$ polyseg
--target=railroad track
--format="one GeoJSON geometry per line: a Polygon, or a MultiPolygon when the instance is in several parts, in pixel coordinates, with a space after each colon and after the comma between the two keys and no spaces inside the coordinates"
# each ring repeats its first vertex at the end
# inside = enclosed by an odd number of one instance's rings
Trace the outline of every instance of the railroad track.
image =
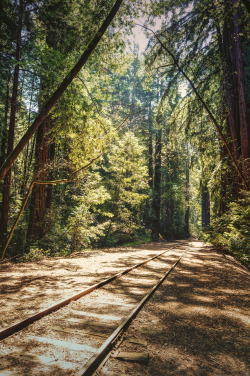
{"type": "Polygon", "coordinates": [[[93,375],[99,366],[108,355],[131,322],[151,296],[178,264],[183,254],[183,246],[176,246],[138,264],[99,283],[88,288],[83,291],[13,325],[0,331],[0,376],[58,376],[68,375],[81,376],[93,375]]]}

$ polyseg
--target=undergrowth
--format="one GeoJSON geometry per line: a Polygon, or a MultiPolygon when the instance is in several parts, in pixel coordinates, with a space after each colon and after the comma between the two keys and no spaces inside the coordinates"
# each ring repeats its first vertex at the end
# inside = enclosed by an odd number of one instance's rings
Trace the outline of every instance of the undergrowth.
{"type": "Polygon", "coordinates": [[[250,267],[250,192],[243,192],[241,198],[236,201],[229,204],[228,209],[222,216],[214,220],[210,229],[204,234],[203,239],[209,241],[216,246],[221,248],[224,251],[232,255],[248,267],[250,267]]]}

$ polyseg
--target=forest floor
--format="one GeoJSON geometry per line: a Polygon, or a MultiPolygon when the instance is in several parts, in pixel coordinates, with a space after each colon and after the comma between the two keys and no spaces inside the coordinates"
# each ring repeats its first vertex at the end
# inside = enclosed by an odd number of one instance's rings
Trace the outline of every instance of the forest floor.
{"type": "MultiPolygon", "coordinates": [[[[105,375],[160,376],[196,376],[250,376],[249,350],[250,328],[250,312],[249,308],[250,286],[250,273],[231,257],[226,257],[214,249],[196,240],[182,241],[182,246],[189,246],[188,250],[177,267],[141,311],[130,327],[120,347],[107,362],[105,366],[105,375]],[[120,360],[122,352],[142,353],[146,360],[138,362],[120,360]],[[136,337],[136,342],[130,339],[136,337]]],[[[86,287],[102,280],[115,273],[155,255],[176,244],[175,242],[160,242],[158,243],[149,243],[134,247],[107,249],[80,252],[64,258],[46,259],[41,261],[18,264],[5,263],[0,265],[0,293],[1,305],[0,328],[8,326],[40,310],[80,291],[86,287]]]]}

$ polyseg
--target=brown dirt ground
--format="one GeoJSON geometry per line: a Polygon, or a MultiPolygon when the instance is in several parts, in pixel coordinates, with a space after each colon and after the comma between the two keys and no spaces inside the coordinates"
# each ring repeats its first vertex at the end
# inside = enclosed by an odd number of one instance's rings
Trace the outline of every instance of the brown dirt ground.
{"type": "MultiPolygon", "coordinates": [[[[179,376],[224,376],[229,375],[250,376],[249,352],[250,316],[249,307],[250,273],[234,260],[225,257],[218,252],[198,241],[189,241],[190,249],[181,262],[134,321],[128,331],[122,344],[114,355],[118,355],[122,351],[149,353],[149,361],[142,363],[121,360],[111,357],[105,365],[105,375],[162,376],[170,375],[179,376]]],[[[72,295],[88,286],[158,253],[176,243],[161,242],[145,244],[137,247],[91,251],[75,254],[67,258],[47,259],[36,263],[14,264],[0,264],[0,288],[1,310],[0,327],[5,327],[55,302],[72,295]]]]}
{"type": "Polygon", "coordinates": [[[105,249],[99,250],[90,250],[75,253],[68,257],[47,258],[37,262],[32,262],[15,264],[11,263],[0,263],[0,300],[1,304],[0,329],[13,324],[61,300],[71,296],[83,290],[87,287],[142,261],[180,243],[172,242],[153,243],[154,242],[134,247],[105,249]]]}
{"type": "Polygon", "coordinates": [[[105,375],[162,376],[224,376],[228,375],[241,376],[250,376],[250,312],[249,308],[250,286],[250,274],[246,269],[229,257],[225,257],[210,247],[206,247],[200,242],[194,241],[190,243],[191,248],[178,266],[140,313],[129,328],[122,344],[104,366],[105,375]],[[123,352],[143,353],[149,355],[149,361],[142,363],[116,359],[123,352]],[[141,343],[131,343],[131,338],[141,343]]]}

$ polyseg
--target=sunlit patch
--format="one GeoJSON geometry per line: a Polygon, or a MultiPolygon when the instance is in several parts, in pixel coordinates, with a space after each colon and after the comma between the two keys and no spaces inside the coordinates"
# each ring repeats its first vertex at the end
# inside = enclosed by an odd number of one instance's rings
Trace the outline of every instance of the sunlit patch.
{"type": "Polygon", "coordinates": [[[8,370],[0,370],[0,376],[14,376],[14,373],[12,371],[8,370]]]}
{"type": "Polygon", "coordinates": [[[82,311],[78,311],[74,310],[73,313],[79,316],[84,316],[97,318],[105,320],[112,320],[117,321],[121,320],[121,317],[116,316],[112,315],[98,314],[98,313],[82,311]]]}
{"type": "Polygon", "coordinates": [[[190,287],[190,284],[188,283],[178,283],[178,287],[190,287]]]}
{"type": "Polygon", "coordinates": [[[192,247],[196,248],[200,248],[204,247],[204,243],[200,241],[194,241],[196,242],[191,242],[188,244],[192,247]]]}
{"type": "MultiPolygon", "coordinates": [[[[56,365],[65,370],[74,368],[76,367],[75,363],[65,361],[61,361],[59,362],[55,359],[47,356],[34,354],[24,351],[16,351],[8,354],[9,356],[14,357],[20,359],[20,361],[36,363],[36,364],[52,366],[56,365]]],[[[16,375],[10,370],[5,370],[1,371],[0,369],[0,376],[7,376],[16,375]]]]}
{"type": "Polygon", "coordinates": [[[199,295],[201,296],[194,296],[194,299],[202,302],[214,302],[214,299],[207,296],[201,295],[203,296],[199,295]]]}
{"type": "Polygon", "coordinates": [[[250,316],[244,315],[240,313],[235,309],[231,309],[231,311],[229,312],[227,312],[227,316],[234,319],[242,321],[245,324],[250,325],[250,316]]]}
{"type": "Polygon", "coordinates": [[[33,336],[29,336],[28,339],[31,340],[36,340],[34,341],[50,344],[59,347],[67,348],[68,349],[78,351],[86,351],[95,353],[97,350],[96,348],[86,345],[75,343],[70,342],[66,341],[58,340],[45,337],[33,336]]]}

